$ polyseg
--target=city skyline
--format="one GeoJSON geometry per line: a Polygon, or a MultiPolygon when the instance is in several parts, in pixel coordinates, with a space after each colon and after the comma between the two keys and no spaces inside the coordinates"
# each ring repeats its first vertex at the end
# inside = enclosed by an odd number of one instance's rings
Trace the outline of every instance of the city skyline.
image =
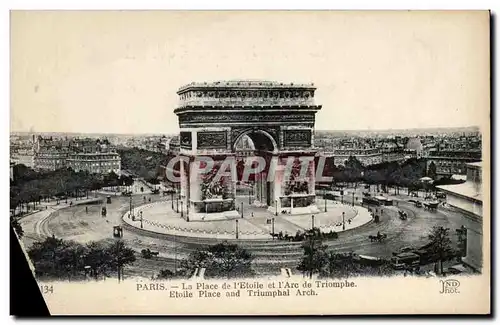
{"type": "Polygon", "coordinates": [[[431,13],[410,16],[413,23],[399,24],[401,20],[409,21],[405,14],[385,12],[363,16],[363,24],[358,24],[358,17],[347,18],[334,12],[308,14],[306,24],[293,24],[302,13],[238,12],[234,13],[164,12],[127,12],[59,13],[49,12],[16,12],[12,14],[11,87],[11,131],[102,133],[170,134],[178,131],[177,119],[173,111],[177,104],[176,89],[190,82],[235,79],[261,79],[300,83],[313,83],[317,89],[316,103],[323,106],[317,117],[316,130],[366,130],[480,126],[488,120],[489,86],[481,83],[489,70],[488,54],[473,50],[488,44],[487,31],[488,26],[481,24],[482,14],[447,13],[445,17],[431,13]]]}

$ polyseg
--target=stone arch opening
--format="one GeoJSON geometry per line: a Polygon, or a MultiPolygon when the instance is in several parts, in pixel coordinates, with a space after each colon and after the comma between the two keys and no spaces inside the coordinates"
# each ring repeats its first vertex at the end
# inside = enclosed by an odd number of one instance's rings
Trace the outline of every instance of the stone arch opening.
{"type": "Polygon", "coordinates": [[[237,145],[241,142],[246,138],[250,140],[252,149],[256,151],[262,151],[274,153],[278,153],[278,146],[276,141],[273,136],[264,130],[258,129],[251,129],[244,132],[237,137],[234,142],[232,146],[232,151],[237,151],[237,145]]]}

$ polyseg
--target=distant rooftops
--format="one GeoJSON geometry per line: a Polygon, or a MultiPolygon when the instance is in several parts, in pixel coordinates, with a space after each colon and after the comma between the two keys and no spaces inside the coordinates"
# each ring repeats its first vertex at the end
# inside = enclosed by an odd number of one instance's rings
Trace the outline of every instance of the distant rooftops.
{"type": "Polygon", "coordinates": [[[118,153],[116,152],[110,151],[106,151],[108,152],[102,152],[84,153],[75,153],[72,155],[79,156],[87,156],[104,155],[118,155],[118,153]]]}

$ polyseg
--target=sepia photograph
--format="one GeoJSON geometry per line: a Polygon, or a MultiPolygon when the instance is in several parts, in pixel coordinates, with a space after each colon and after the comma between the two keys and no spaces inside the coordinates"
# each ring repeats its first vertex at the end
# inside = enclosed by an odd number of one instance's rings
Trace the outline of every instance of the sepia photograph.
{"type": "Polygon", "coordinates": [[[48,308],[52,315],[96,314],[113,315],[247,315],[490,314],[490,240],[490,11],[159,11],[10,11],[10,222],[48,308]]]}

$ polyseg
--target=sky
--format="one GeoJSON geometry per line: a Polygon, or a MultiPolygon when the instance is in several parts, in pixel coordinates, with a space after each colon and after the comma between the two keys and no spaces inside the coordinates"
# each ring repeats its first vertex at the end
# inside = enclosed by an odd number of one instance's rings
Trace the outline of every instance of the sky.
{"type": "Polygon", "coordinates": [[[237,79],[264,79],[290,83],[313,83],[317,87],[315,103],[323,106],[316,118],[316,129],[327,130],[403,129],[408,128],[478,126],[489,121],[489,18],[487,12],[279,12],[173,12],[159,11],[11,12],[11,131],[102,133],[173,133],[178,131],[178,120],[173,112],[177,104],[176,89],[191,82],[237,79]]]}

